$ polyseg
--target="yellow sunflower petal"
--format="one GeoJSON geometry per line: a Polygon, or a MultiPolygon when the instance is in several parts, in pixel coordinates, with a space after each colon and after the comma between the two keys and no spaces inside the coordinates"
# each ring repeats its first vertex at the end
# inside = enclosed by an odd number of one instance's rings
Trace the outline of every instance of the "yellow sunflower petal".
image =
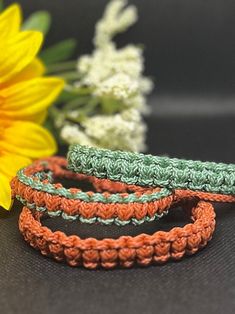
{"type": "Polygon", "coordinates": [[[22,20],[21,14],[21,10],[19,5],[18,4],[14,4],[10,6],[0,14],[0,28],[1,40],[6,39],[7,39],[11,36],[16,34],[20,30],[21,18],[22,20]]]}
{"type": "Polygon", "coordinates": [[[34,60],[21,71],[14,76],[10,79],[2,84],[1,87],[1,88],[5,88],[9,86],[11,86],[20,82],[28,80],[42,76],[45,72],[45,67],[41,60],[37,58],[34,59],[34,60]]]}
{"type": "Polygon", "coordinates": [[[31,159],[22,156],[9,154],[0,156],[0,208],[1,206],[6,209],[10,209],[11,205],[11,194],[9,190],[10,185],[10,181],[16,174],[19,169],[28,165],[31,163],[31,159]]]}
{"type": "Polygon", "coordinates": [[[11,198],[11,190],[9,181],[7,177],[0,173],[0,207],[4,207],[2,208],[9,210],[11,206],[12,201],[11,198]]]}
{"type": "Polygon", "coordinates": [[[54,139],[50,133],[45,129],[41,126],[31,122],[21,121],[16,121],[9,126],[4,129],[1,137],[0,144],[0,149],[5,152],[8,152],[12,154],[17,154],[21,156],[25,156],[31,159],[35,159],[48,156],[54,154],[56,150],[56,143],[54,139]]]}
{"type": "Polygon", "coordinates": [[[48,117],[48,112],[49,111],[45,110],[43,111],[42,111],[32,117],[33,122],[40,124],[43,124],[45,122],[47,115],[48,117]]]}
{"type": "Polygon", "coordinates": [[[0,173],[4,175],[10,180],[14,177],[19,169],[24,167],[30,164],[31,162],[31,160],[29,158],[22,156],[10,154],[5,154],[0,156],[0,173]]]}
{"type": "Polygon", "coordinates": [[[0,84],[8,80],[18,73],[23,69],[30,64],[39,50],[42,43],[43,37],[42,33],[34,31],[25,31],[21,32],[16,36],[8,43],[0,42],[0,84]]]}
{"type": "Polygon", "coordinates": [[[56,98],[61,91],[64,85],[64,81],[58,78],[48,77],[43,78],[41,77],[22,82],[0,91],[0,116],[8,119],[29,120],[33,121],[38,122],[38,116],[45,115],[45,111],[48,107],[56,98]]]}

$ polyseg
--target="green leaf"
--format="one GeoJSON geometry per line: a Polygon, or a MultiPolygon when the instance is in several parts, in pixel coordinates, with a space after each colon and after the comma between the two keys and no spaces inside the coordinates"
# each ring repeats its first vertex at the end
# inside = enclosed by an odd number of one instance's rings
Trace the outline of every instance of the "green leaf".
{"type": "Polygon", "coordinates": [[[22,29],[25,30],[34,30],[41,31],[45,36],[49,30],[51,23],[51,17],[48,11],[37,11],[29,16],[25,21],[23,24],[22,29]]]}
{"type": "Polygon", "coordinates": [[[56,74],[68,82],[69,80],[69,82],[78,80],[79,79],[79,75],[77,71],[71,71],[67,72],[62,72],[58,74],[56,74]]]}
{"type": "Polygon", "coordinates": [[[77,93],[69,91],[68,91],[65,89],[64,89],[57,100],[56,99],[56,103],[60,103],[59,104],[68,102],[75,99],[76,98],[81,97],[83,96],[81,96],[77,93]]]}
{"type": "Polygon", "coordinates": [[[55,138],[57,143],[61,142],[60,141],[59,134],[58,130],[55,125],[55,121],[58,119],[59,115],[58,109],[54,106],[49,108],[48,115],[46,119],[46,120],[43,125],[53,134],[55,138]]]}
{"type": "MultiPolygon", "coordinates": [[[[77,64],[77,60],[72,60],[70,61],[60,62],[47,65],[47,73],[53,74],[56,73],[60,73],[66,71],[74,70],[75,69],[77,64]]],[[[79,75],[78,72],[77,74],[79,75]]]]}
{"type": "Polygon", "coordinates": [[[2,0],[0,0],[0,11],[1,13],[4,9],[4,1],[2,0]]]}
{"type": "Polygon", "coordinates": [[[100,99],[101,103],[102,112],[106,114],[112,114],[118,112],[119,112],[125,108],[124,104],[119,100],[117,100],[112,98],[106,97],[104,97],[100,99]]]}
{"type": "Polygon", "coordinates": [[[44,49],[40,55],[40,57],[45,64],[48,65],[58,62],[68,60],[72,55],[73,54],[76,47],[76,40],[74,39],[68,39],[63,41],[62,41],[46,49],[44,49]]]}

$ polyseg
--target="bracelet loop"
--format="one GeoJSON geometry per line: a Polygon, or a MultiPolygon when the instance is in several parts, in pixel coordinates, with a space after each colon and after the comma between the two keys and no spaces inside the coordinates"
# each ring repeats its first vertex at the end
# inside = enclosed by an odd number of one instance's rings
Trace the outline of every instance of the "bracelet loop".
{"type": "Polygon", "coordinates": [[[93,238],[82,239],[76,235],[68,236],[59,231],[53,232],[47,227],[41,225],[40,218],[45,214],[36,212],[24,207],[20,215],[19,224],[19,228],[26,241],[33,247],[41,251],[43,255],[51,256],[58,261],[64,261],[73,266],[83,266],[87,268],[92,269],[99,267],[109,268],[113,268],[117,266],[130,267],[136,263],[143,266],[146,266],[152,263],[163,263],[170,259],[177,260],[181,259],[186,254],[193,254],[206,245],[211,238],[215,227],[215,213],[213,207],[210,203],[201,201],[195,206],[191,204],[192,208],[191,210],[193,223],[185,225],[184,227],[175,227],[168,232],[162,231],[158,231],[151,235],[141,234],[134,237],[128,236],[122,236],[117,239],[108,238],[101,240],[93,238]]]}
{"type": "Polygon", "coordinates": [[[71,146],[68,153],[68,161],[69,169],[81,173],[101,178],[107,178],[111,180],[118,181],[129,184],[133,184],[145,187],[160,187],[174,190],[179,189],[222,194],[231,195],[235,195],[235,165],[220,163],[195,161],[172,158],[147,155],[129,152],[115,151],[84,146],[76,144],[71,146]]]}
{"type": "Polygon", "coordinates": [[[137,264],[144,266],[154,263],[162,263],[172,259],[178,260],[186,254],[193,254],[199,249],[205,246],[212,236],[215,226],[215,213],[212,204],[204,201],[235,202],[235,165],[218,164],[211,162],[190,161],[139,154],[84,147],[76,145],[70,148],[68,155],[68,165],[65,158],[59,157],[53,157],[37,161],[30,166],[20,170],[12,182],[13,197],[17,198],[23,203],[24,207],[20,215],[19,228],[26,241],[35,248],[40,250],[43,255],[51,256],[58,261],[64,261],[73,266],[83,266],[90,269],[99,267],[112,268],[117,266],[128,267],[137,264]],[[117,239],[108,238],[101,240],[93,238],[82,239],[76,235],[68,236],[60,231],[53,232],[47,227],[41,225],[41,218],[60,216],[67,220],[79,220],[84,223],[99,223],[107,225],[114,224],[121,226],[131,223],[136,225],[155,220],[168,213],[168,209],[180,205],[186,209],[190,208],[193,222],[182,227],[175,227],[168,232],[158,231],[151,235],[141,234],[134,237],[128,236],[122,236],[117,239]],[[84,180],[93,185],[93,189],[89,191],[77,187],[67,188],[60,182],[65,179],[72,179],[80,183],[84,180]]]}
{"type": "Polygon", "coordinates": [[[40,212],[47,212],[51,217],[60,216],[67,220],[74,220],[78,219],[84,223],[93,223],[97,222],[108,225],[114,223],[121,226],[130,223],[137,225],[158,219],[165,215],[169,207],[173,201],[174,196],[170,190],[158,188],[146,188],[115,182],[105,179],[99,179],[90,176],[74,173],[66,169],[67,161],[61,157],[52,157],[47,159],[37,161],[30,166],[24,169],[19,171],[17,176],[12,180],[12,189],[15,197],[23,203],[27,208],[35,209],[40,212]],[[76,179],[77,181],[86,180],[93,184],[95,190],[106,191],[106,192],[97,193],[92,191],[85,192],[77,188],[66,189],[60,184],[52,182],[58,178],[61,179],[65,178],[76,179]],[[120,191],[117,193],[113,192],[120,191]]]}

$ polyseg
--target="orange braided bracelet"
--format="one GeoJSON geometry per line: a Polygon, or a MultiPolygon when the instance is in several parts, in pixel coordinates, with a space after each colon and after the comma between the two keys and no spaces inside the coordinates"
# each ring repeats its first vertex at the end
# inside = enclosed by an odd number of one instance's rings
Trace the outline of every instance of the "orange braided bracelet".
{"type": "Polygon", "coordinates": [[[12,181],[13,196],[17,198],[27,207],[42,212],[46,212],[50,217],[61,216],[65,219],[70,220],[78,219],[82,222],[89,223],[99,222],[105,224],[109,224],[114,223],[118,225],[124,225],[129,223],[140,224],[146,221],[151,221],[162,217],[167,211],[173,200],[173,196],[169,190],[158,188],[146,188],[115,182],[105,179],[98,179],[94,177],[74,173],[66,169],[67,162],[64,158],[56,157],[52,157],[47,159],[37,161],[30,166],[20,171],[17,176],[12,181]],[[82,192],[79,188],[65,189],[60,183],[52,184],[51,181],[58,179],[67,178],[80,180],[86,180],[93,184],[96,191],[108,191],[110,192],[96,193],[91,191],[87,192],[82,192]],[[121,193],[112,194],[117,191],[121,193]]]}
{"type": "Polygon", "coordinates": [[[16,178],[12,182],[13,196],[19,199],[24,205],[19,221],[19,228],[25,239],[33,247],[40,250],[42,254],[54,257],[57,261],[64,261],[73,266],[82,266],[92,269],[97,267],[112,268],[116,266],[129,267],[136,263],[145,266],[151,263],[161,263],[171,259],[179,259],[186,254],[192,254],[206,245],[211,238],[215,227],[215,213],[212,205],[204,201],[235,202],[235,165],[218,164],[210,162],[190,161],[157,157],[121,152],[114,152],[79,146],[71,146],[68,158],[70,171],[67,167],[67,162],[64,158],[54,157],[38,161],[26,168],[19,171],[16,178]],[[107,225],[114,223],[122,226],[129,223],[139,224],[159,218],[166,214],[169,208],[181,205],[186,208],[190,207],[193,223],[187,225],[182,228],[176,227],[168,232],[158,231],[152,235],[141,234],[134,237],[128,236],[122,236],[117,239],[108,238],[101,240],[92,238],[82,239],[75,235],[67,236],[61,231],[52,232],[48,227],[42,226],[40,218],[61,216],[65,219],[70,220],[78,219],[82,222],[89,223],[99,222],[107,225]],[[95,191],[86,191],[78,188],[67,189],[60,183],[55,181],[66,178],[81,181],[85,180],[93,185],[95,191]]]}
{"type": "Polygon", "coordinates": [[[183,228],[176,227],[168,232],[158,231],[151,235],[141,234],[134,237],[128,236],[122,236],[117,239],[108,238],[101,240],[93,238],[82,239],[75,235],[67,236],[61,231],[52,232],[49,228],[41,225],[40,219],[45,213],[39,213],[24,207],[19,219],[19,228],[25,240],[33,247],[41,251],[43,255],[51,256],[58,261],[64,261],[73,266],[83,266],[90,269],[93,269],[98,267],[111,268],[118,266],[129,267],[136,263],[143,266],[146,266],[152,263],[162,263],[171,259],[178,260],[186,254],[193,254],[206,245],[211,238],[215,227],[215,214],[212,204],[200,200],[197,205],[190,203],[193,223],[185,225],[183,228]]]}

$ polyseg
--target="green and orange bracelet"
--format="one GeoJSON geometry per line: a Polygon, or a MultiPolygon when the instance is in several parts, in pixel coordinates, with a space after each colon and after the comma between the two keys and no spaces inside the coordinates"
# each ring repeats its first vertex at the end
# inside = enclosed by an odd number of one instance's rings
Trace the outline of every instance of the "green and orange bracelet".
{"type": "Polygon", "coordinates": [[[34,209],[40,212],[46,212],[51,217],[61,216],[67,220],[79,220],[84,223],[93,223],[97,222],[108,225],[114,223],[121,226],[132,223],[137,225],[147,221],[152,221],[165,215],[173,199],[171,192],[166,189],[156,188],[143,188],[115,182],[106,179],[104,180],[93,177],[74,173],[65,169],[67,163],[65,158],[55,157],[36,162],[28,168],[20,170],[12,182],[12,187],[14,192],[14,196],[29,208],[34,209]],[[60,183],[54,184],[51,182],[56,179],[66,178],[81,180],[86,180],[94,185],[95,190],[105,190],[105,192],[85,192],[78,188],[68,189],[64,188],[60,183]],[[119,193],[108,192],[117,190],[122,191],[119,193]]]}
{"type": "Polygon", "coordinates": [[[75,145],[70,147],[68,155],[68,163],[63,157],[53,157],[37,161],[27,168],[20,170],[12,182],[13,196],[19,199],[24,205],[19,221],[20,230],[26,241],[45,255],[51,256],[60,261],[66,261],[69,265],[76,266],[82,265],[92,269],[98,267],[112,268],[116,266],[130,267],[136,263],[143,265],[154,263],[164,262],[170,259],[179,259],[186,254],[192,254],[205,245],[211,239],[215,225],[215,213],[213,207],[208,201],[229,202],[235,202],[235,165],[209,162],[191,161],[101,149],[75,145]],[[99,223],[107,225],[114,224],[121,226],[131,223],[135,225],[159,219],[176,206],[190,208],[193,222],[181,228],[177,227],[167,232],[159,231],[151,235],[141,234],[135,237],[123,236],[117,239],[108,238],[101,240],[92,238],[82,239],[77,236],[67,236],[61,231],[53,232],[48,228],[41,225],[41,218],[62,216],[66,220],[78,220],[83,223],[99,223]],[[59,181],[65,178],[80,181],[86,181],[93,185],[93,190],[87,192],[78,187],[67,189],[59,181]]]}

